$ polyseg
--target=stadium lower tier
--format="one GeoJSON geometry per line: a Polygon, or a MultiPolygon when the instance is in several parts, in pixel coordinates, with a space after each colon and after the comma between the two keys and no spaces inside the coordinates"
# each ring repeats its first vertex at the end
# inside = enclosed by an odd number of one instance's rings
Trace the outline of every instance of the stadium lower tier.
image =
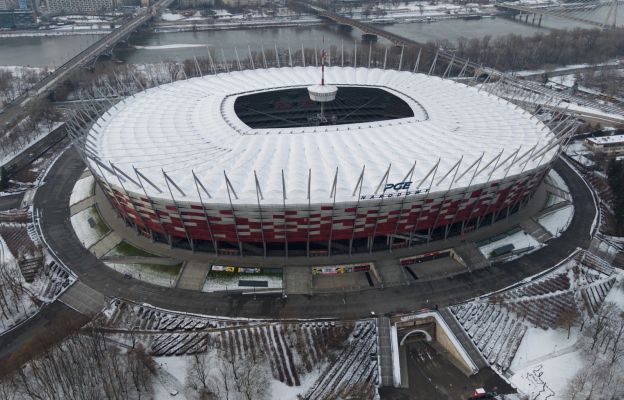
{"type": "Polygon", "coordinates": [[[378,198],[370,201],[365,195],[352,203],[288,205],[226,204],[193,203],[146,197],[112,185],[102,179],[97,179],[108,199],[120,216],[140,233],[157,241],[183,248],[232,255],[263,255],[267,256],[344,254],[401,247],[425,241],[438,240],[469,232],[502,219],[522,208],[533,195],[549,168],[545,167],[484,185],[452,189],[446,192],[428,193],[411,196],[378,198]]]}

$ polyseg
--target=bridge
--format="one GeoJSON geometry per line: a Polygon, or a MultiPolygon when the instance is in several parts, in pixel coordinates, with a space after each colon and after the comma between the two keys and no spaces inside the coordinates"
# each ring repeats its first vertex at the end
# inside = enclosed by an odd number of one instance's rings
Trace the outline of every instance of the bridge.
{"type": "MultiPolygon", "coordinates": [[[[434,54],[429,55],[434,59],[429,69],[429,74],[436,69],[436,63],[448,63],[444,75],[450,77],[450,72],[453,68],[462,69],[461,75],[468,77],[468,71],[473,71],[474,76],[484,76],[489,81],[493,82],[501,79],[527,94],[539,96],[541,100],[532,104],[543,104],[545,99],[557,99],[563,102],[593,109],[598,111],[602,122],[611,121],[621,124],[624,119],[624,108],[618,105],[601,103],[591,99],[550,89],[536,82],[514,78],[508,74],[491,67],[487,67],[475,62],[456,55],[453,51],[442,48],[438,48],[434,54]]],[[[312,11],[318,15],[339,25],[350,26],[359,30],[364,34],[373,35],[384,38],[396,46],[406,48],[427,49],[421,43],[384,30],[361,21],[346,17],[309,3],[299,1],[294,4],[312,11]]],[[[593,112],[588,117],[595,117],[593,112]]]]}
{"type": "Polygon", "coordinates": [[[0,128],[6,129],[18,120],[22,115],[25,107],[34,99],[40,98],[48,93],[60,82],[67,78],[72,72],[78,68],[93,65],[101,55],[111,53],[116,44],[127,39],[137,29],[171,4],[175,0],[160,0],[147,9],[143,9],[133,18],[127,21],[122,25],[94,43],[59,67],[52,73],[39,81],[29,90],[14,100],[11,104],[7,105],[0,115],[0,128]]]}
{"type": "MultiPolygon", "coordinates": [[[[618,0],[611,0],[609,3],[609,10],[604,21],[601,22],[574,15],[570,12],[579,10],[562,7],[530,7],[508,2],[497,3],[495,6],[498,10],[504,11],[518,17],[521,22],[524,15],[524,22],[529,24],[529,16],[533,14],[531,24],[535,25],[535,18],[538,16],[537,26],[541,26],[542,16],[549,16],[566,19],[595,27],[600,29],[615,28],[617,19],[618,0]],[[614,20],[611,22],[611,17],[614,20]]],[[[590,3],[586,1],[587,6],[595,6],[595,3],[590,3]]]]}

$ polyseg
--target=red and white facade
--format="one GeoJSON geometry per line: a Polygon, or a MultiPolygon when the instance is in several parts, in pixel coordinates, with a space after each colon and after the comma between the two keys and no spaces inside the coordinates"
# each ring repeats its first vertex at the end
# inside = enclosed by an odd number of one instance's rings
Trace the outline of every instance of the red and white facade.
{"type": "Polygon", "coordinates": [[[325,80],[331,85],[363,85],[383,88],[406,101],[414,111],[414,117],[370,123],[278,129],[251,129],[236,117],[232,102],[241,94],[314,84],[316,68],[286,68],[237,72],[183,81],[144,91],[115,105],[94,124],[84,144],[90,167],[111,203],[130,225],[158,240],[196,249],[232,254],[292,255],[342,253],[408,245],[417,239],[434,240],[472,230],[517,210],[532,196],[560,149],[557,136],[538,119],[509,103],[476,88],[422,74],[375,69],[327,67],[325,80]]]}

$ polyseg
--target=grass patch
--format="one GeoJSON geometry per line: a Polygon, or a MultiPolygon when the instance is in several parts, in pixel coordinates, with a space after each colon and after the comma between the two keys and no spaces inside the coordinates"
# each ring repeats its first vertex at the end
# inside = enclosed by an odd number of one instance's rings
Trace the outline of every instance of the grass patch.
{"type": "Polygon", "coordinates": [[[108,252],[105,256],[121,256],[150,257],[156,257],[156,256],[141,249],[140,249],[125,241],[122,241],[116,246],[108,252]]]}
{"type": "Polygon", "coordinates": [[[182,267],[182,263],[171,265],[165,265],[149,263],[133,263],[129,264],[106,262],[107,266],[121,273],[131,275],[133,279],[139,280],[162,286],[171,287],[175,286],[175,281],[182,267]]]}

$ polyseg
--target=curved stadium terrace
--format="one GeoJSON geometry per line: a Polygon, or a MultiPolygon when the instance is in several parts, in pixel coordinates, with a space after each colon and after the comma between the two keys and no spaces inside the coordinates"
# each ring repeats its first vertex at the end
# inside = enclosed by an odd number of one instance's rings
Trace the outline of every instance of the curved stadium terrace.
{"type": "Polygon", "coordinates": [[[325,82],[338,87],[337,99],[325,106],[326,121],[316,118],[319,106],[308,99],[305,89],[320,79],[319,69],[312,67],[290,67],[233,72],[175,82],[140,92],[119,102],[91,127],[84,148],[90,167],[110,201],[126,222],[148,237],[180,247],[231,254],[297,255],[346,253],[377,250],[456,235],[496,221],[518,210],[529,200],[561,148],[554,133],[539,120],[507,101],[457,82],[427,75],[389,70],[343,67],[325,67],[325,82]]]}

